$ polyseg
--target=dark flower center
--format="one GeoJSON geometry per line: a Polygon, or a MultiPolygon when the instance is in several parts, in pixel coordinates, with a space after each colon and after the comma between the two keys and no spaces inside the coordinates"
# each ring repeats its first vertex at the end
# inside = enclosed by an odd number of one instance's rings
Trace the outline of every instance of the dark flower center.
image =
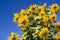
{"type": "Polygon", "coordinates": [[[54,6],[54,10],[55,9],[58,7],[54,6]]]}
{"type": "Polygon", "coordinates": [[[41,10],[43,9],[39,9],[39,13],[41,10]]]}
{"type": "Polygon", "coordinates": [[[52,17],[52,19],[55,19],[55,17],[52,17]]]}
{"type": "Polygon", "coordinates": [[[56,27],[60,29],[60,25],[56,25],[56,27]]]}
{"type": "Polygon", "coordinates": [[[16,40],[15,35],[12,39],[12,40],[16,40]]]}
{"type": "Polygon", "coordinates": [[[33,7],[32,10],[35,10],[35,7],[33,7]]]}
{"type": "Polygon", "coordinates": [[[60,25],[57,27],[60,28],[60,25]]]}
{"type": "Polygon", "coordinates": [[[45,15],[43,14],[42,12],[41,16],[45,15]]]}
{"type": "Polygon", "coordinates": [[[59,40],[60,40],[60,38],[58,39],[59,40]]]}
{"type": "Polygon", "coordinates": [[[22,23],[22,24],[26,24],[26,20],[25,19],[22,23]]]}
{"type": "Polygon", "coordinates": [[[45,32],[44,31],[43,36],[46,36],[48,34],[45,32]]]}
{"type": "Polygon", "coordinates": [[[17,21],[19,18],[16,18],[17,21]]]}

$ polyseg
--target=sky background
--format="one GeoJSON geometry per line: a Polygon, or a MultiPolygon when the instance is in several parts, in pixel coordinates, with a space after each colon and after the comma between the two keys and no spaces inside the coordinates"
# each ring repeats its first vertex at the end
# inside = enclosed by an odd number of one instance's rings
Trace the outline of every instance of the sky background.
{"type": "MultiPolygon", "coordinates": [[[[21,37],[22,33],[19,29],[18,25],[17,24],[13,22],[13,16],[14,12],[18,12],[19,13],[21,9],[25,9],[29,7],[31,4],[43,5],[45,1],[47,3],[47,7],[53,4],[53,3],[57,3],[60,7],[60,0],[0,0],[0,40],[7,40],[7,39],[10,35],[11,32],[15,32],[19,34],[19,37],[21,37]]],[[[60,21],[60,12],[58,12],[57,21],[60,21]]]]}

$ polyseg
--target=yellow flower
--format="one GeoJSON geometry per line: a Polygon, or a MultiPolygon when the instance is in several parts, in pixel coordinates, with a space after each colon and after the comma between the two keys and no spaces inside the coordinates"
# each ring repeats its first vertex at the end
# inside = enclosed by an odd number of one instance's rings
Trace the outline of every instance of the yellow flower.
{"type": "Polygon", "coordinates": [[[46,4],[45,2],[43,6],[38,6],[39,13],[41,11],[44,11],[46,6],[46,4]]]}
{"type": "Polygon", "coordinates": [[[55,36],[55,40],[60,40],[60,34],[55,34],[54,38],[55,36]]]}
{"type": "Polygon", "coordinates": [[[26,15],[26,10],[22,9],[21,12],[20,12],[22,16],[26,15]]]}
{"type": "Polygon", "coordinates": [[[18,40],[18,35],[16,34],[15,36],[16,40],[18,40]]]}
{"type": "Polygon", "coordinates": [[[9,36],[8,40],[18,40],[18,35],[13,32],[12,31],[10,38],[9,36]]]}
{"type": "Polygon", "coordinates": [[[47,15],[45,15],[42,20],[43,20],[44,25],[47,26],[47,24],[49,28],[50,27],[49,16],[47,15]]]}
{"type": "Polygon", "coordinates": [[[60,22],[57,22],[55,25],[54,29],[57,31],[60,31],[60,22]]]}
{"type": "Polygon", "coordinates": [[[40,11],[44,11],[44,7],[42,6],[38,6],[39,13],[40,11]]]}
{"type": "Polygon", "coordinates": [[[47,16],[46,14],[43,18],[43,22],[48,22],[49,18],[48,14],[47,16]]]}
{"type": "Polygon", "coordinates": [[[52,4],[51,9],[52,12],[54,13],[58,11],[59,9],[59,8],[58,4],[52,4]]]}
{"type": "Polygon", "coordinates": [[[58,16],[56,14],[52,14],[50,17],[50,21],[52,22],[56,20],[56,16],[58,16]]]}
{"type": "Polygon", "coordinates": [[[21,26],[27,27],[29,22],[28,17],[26,16],[21,16],[18,20],[18,25],[21,26]]]}
{"type": "Polygon", "coordinates": [[[14,13],[14,16],[13,21],[16,22],[17,22],[17,21],[19,17],[18,13],[14,13]]]}
{"type": "Polygon", "coordinates": [[[37,9],[36,6],[37,5],[31,5],[29,8],[29,12],[34,13],[35,13],[37,9]]]}
{"type": "Polygon", "coordinates": [[[39,15],[42,19],[45,15],[45,12],[44,11],[40,11],[42,12],[39,12],[39,15]]]}
{"type": "Polygon", "coordinates": [[[44,28],[44,26],[39,33],[39,36],[41,39],[45,39],[43,38],[48,39],[49,35],[50,37],[49,32],[50,32],[48,28],[44,28]]]}
{"type": "Polygon", "coordinates": [[[8,40],[12,40],[12,37],[9,37],[8,40]]]}

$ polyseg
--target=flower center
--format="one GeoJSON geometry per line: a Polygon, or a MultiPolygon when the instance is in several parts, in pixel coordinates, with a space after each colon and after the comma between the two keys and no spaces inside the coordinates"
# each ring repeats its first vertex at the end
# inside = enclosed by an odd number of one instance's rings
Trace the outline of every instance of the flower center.
{"type": "Polygon", "coordinates": [[[53,19],[55,19],[54,15],[52,18],[53,19]]]}
{"type": "Polygon", "coordinates": [[[17,21],[19,18],[16,18],[17,21]]]}
{"type": "Polygon", "coordinates": [[[42,9],[39,9],[40,12],[42,9]]]}
{"type": "Polygon", "coordinates": [[[59,40],[60,40],[60,38],[58,39],[59,40]]]}
{"type": "Polygon", "coordinates": [[[48,34],[45,32],[44,31],[43,36],[46,36],[48,34]]]}
{"type": "Polygon", "coordinates": [[[34,6],[32,9],[33,10],[35,10],[34,6]]]}
{"type": "Polygon", "coordinates": [[[54,6],[54,10],[55,9],[58,7],[54,6]]]}
{"type": "Polygon", "coordinates": [[[41,15],[42,16],[44,16],[43,12],[41,15]]]}
{"type": "Polygon", "coordinates": [[[12,40],[16,40],[15,35],[12,39],[12,40]]]}
{"type": "Polygon", "coordinates": [[[60,30],[60,25],[58,27],[60,30]]]}
{"type": "Polygon", "coordinates": [[[22,23],[22,24],[26,24],[26,20],[25,19],[22,23]]]}

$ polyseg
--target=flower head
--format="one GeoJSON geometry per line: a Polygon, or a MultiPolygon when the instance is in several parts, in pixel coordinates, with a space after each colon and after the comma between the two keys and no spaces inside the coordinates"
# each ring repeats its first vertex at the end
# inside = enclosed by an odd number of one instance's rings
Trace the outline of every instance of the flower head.
{"type": "Polygon", "coordinates": [[[27,16],[21,16],[18,20],[18,25],[21,26],[26,26],[24,27],[28,26],[29,21],[27,16]]]}
{"type": "Polygon", "coordinates": [[[42,11],[44,11],[46,6],[46,4],[45,2],[43,6],[38,6],[38,8],[37,8],[39,12],[42,11]]]}
{"type": "Polygon", "coordinates": [[[45,12],[44,11],[40,11],[42,12],[39,12],[39,15],[42,19],[45,15],[45,12]]]}
{"type": "Polygon", "coordinates": [[[26,15],[26,10],[22,9],[20,13],[21,13],[21,17],[22,16],[26,15]]]}
{"type": "Polygon", "coordinates": [[[49,32],[50,32],[48,28],[44,28],[44,26],[39,33],[39,36],[42,40],[42,38],[46,38],[46,40],[49,36],[49,32]]]}
{"type": "Polygon", "coordinates": [[[44,11],[44,7],[42,6],[38,6],[39,13],[40,11],[44,11]]]}
{"type": "Polygon", "coordinates": [[[29,12],[34,13],[35,13],[37,9],[36,6],[37,5],[31,5],[29,8],[29,12]]]}
{"type": "Polygon", "coordinates": [[[8,40],[18,40],[18,35],[13,32],[12,31],[10,38],[9,36],[8,40]]]}
{"type": "Polygon", "coordinates": [[[17,21],[19,17],[18,13],[14,13],[14,16],[13,21],[16,22],[17,22],[17,21]]]}
{"type": "Polygon", "coordinates": [[[54,29],[57,31],[60,31],[60,22],[57,22],[55,25],[54,29]]]}
{"type": "Polygon", "coordinates": [[[52,4],[51,9],[51,10],[53,13],[58,12],[59,8],[58,4],[52,4]]]}
{"type": "Polygon", "coordinates": [[[55,36],[55,40],[60,40],[60,34],[55,34],[54,38],[55,36]]]}
{"type": "Polygon", "coordinates": [[[56,14],[52,14],[50,17],[50,21],[52,21],[52,22],[56,20],[56,14]]]}
{"type": "Polygon", "coordinates": [[[44,25],[47,26],[47,25],[50,26],[49,16],[47,15],[45,15],[42,20],[43,20],[44,25]]]}

